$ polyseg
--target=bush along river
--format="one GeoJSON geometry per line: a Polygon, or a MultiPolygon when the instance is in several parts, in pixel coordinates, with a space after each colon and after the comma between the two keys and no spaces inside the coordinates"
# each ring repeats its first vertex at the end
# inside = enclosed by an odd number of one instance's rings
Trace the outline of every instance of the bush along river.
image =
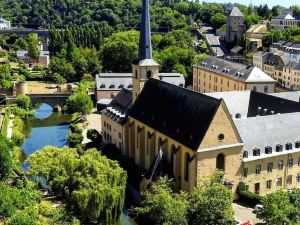
{"type": "MultiPolygon", "coordinates": [[[[67,145],[68,133],[69,125],[71,121],[72,117],[71,115],[59,113],[60,112],[53,112],[52,107],[46,104],[43,104],[36,110],[34,118],[30,119],[25,122],[25,127],[26,137],[25,143],[21,147],[23,154],[23,158],[26,158],[35,152],[44,148],[44,147],[49,145],[57,147],[62,147],[67,145]]],[[[134,221],[124,213],[122,215],[121,221],[119,225],[137,225],[134,221]]],[[[25,170],[29,166],[23,163],[22,165],[25,170]]]]}

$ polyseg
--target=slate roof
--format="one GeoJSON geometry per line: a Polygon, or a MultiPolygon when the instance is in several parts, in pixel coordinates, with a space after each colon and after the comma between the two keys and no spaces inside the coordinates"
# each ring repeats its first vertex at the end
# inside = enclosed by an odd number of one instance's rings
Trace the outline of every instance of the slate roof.
{"type": "Polygon", "coordinates": [[[108,105],[102,112],[102,114],[104,114],[108,116],[112,119],[116,121],[121,124],[124,124],[127,118],[128,112],[131,108],[132,104],[132,92],[124,88],[123,88],[108,105]]]}
{"type": "MultiPolygon", "coordinates": [[[[132,90],[132,73],[101,73],[96,75],[96,83],[97,91],[118,91],[124,88],[129,89],[127,90],[132,90]]],[[[159,79],[166,82],[179,86],[184,87],[185,85],[185,80],[182,74],[178,73],[159,73],[159,79]]]]}
{"type": "Polygon", "coordinates": [[[242,12],[240,11],[238,7],[233,7],[231,12],[229,16],[243,16],[242,12]]]}
{"type": "Polygon", "coordinates": [[[268,115],[272,114],[272,110],[274,114],[279,114],[277,113],[283,114],[296,112],[300,112],[300,103],[290,100],[258,92],[252,91],[251,91],[249,103],[249,105],[247,117],[254,117],[258,115],[268,115]],[[258,112],[259,107],[260,107],[260,111],[258,112]],[[264,110],[266,110],[265,114],[264,110]]]}
{"type": "Polygon", "coordinates": [[[236,115],[240,114],[241,118],[254,117],[258,115],[262,116],[267,115],[280,113],[283,114],[287,113],[300,112],[299,94],[300,92],[287,92],[267,94],[248,90],[243,91],[234,91],[224,92],[204,93],[207,95],[219,99],[223,99],[233,119],[236,119],[236,115]],[[261,107],[259,112],[258,107],[261,107]],[[266,108],[266,112],[264,111],[266,108]]]}
{"type": "Polygon", "coordinates": [[[150,0],[143,0],[142,5],[141,24],[140,36],[139,45],[139,61],[146,59],[152,59],[152,54],[151,35],[150,18],[149,1],[150,0]]]}
{"type": "Polygon", "coordinates": [[[209,127],[214,116],[222,101],[218,99],[207,96],[206,95],[176,86],[172,85],[168,83],[153,79],[149,79],[146,83],[142,91],[136,100],[129,113],[129,116],[166,135],[195,151],[197,151],[209,127]]]}
{"type": "Polygon", "coordinates": [[[299,112],[295,113],[283,114],[278,114],[269,116],[261,117],[246,118],[237,120],[234,121],[240,135],[244,143],[244,151],[248,151],[248,158],[244,158],[243,161],[247,161],[256,160],[262,158],[273,157],[279,155],[287,154],[300,151],[300,148],[296,148],[295,143],[296,141],[300,141],[300,113],[299,112]],[[253,156],[253,151],[254,147],[260,149],[260,156],[253,156]],[[264,148],[268,146],[272,147],[272,154],[266,154],[264,148]],[[279,144],[283,146],[283,152],[276,152],[276,145],[279,144]],[[288,143],[291,143],[293,148],[290,150],[286,150],[284,146],[288,143]]]}
{"type": "Polygon", "coordinates": [[[206,59],[200,62],[196,65],[194,66],[201,68],[217,73],[218,73],[236,80],[239,80],[245,82],[277,82],[274,80],[269,76],[257,67],[245,65],[245,64],[236,63],[223,59],[211,56],[208,56],[206,59]]]}
{"type": "Polygon", "coordinates": [[[300,91],[289,91],[291,92],[287,92],[271,93],[267,93],[270,95],[275,96],[277,97],[286,99],[297,102],[300,102],[300,91]]]}
{"type": "Polygon", "coordinates": [[[96,75],[96,87],[98,91],[106,91],[104,90],[117,91],[123,89],[121,88],[125,88],[131,90],[132,90],[132,73],[101,73],[96,75]]]}
{"type": "Polygon", "coordinates": [[[282,13],[284,14],[281,14],[274,18],[277,19],[282,19],[291,20],[295,20],[295,18],[291,15],[287,13],[282,13]]]}
{"type": "Polygon", "coordinates": [[[294,70],[300,70],[300,63],[299,63],[295,65],[293,69],[294,70]]]}

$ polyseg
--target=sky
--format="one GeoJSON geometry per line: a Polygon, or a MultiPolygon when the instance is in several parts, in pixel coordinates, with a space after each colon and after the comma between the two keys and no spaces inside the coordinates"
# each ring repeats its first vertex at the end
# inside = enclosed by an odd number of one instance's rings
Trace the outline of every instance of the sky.
{"type": "MultiPolygon", "coordinates": [[[[300,5],[300,0],[252,0],[252,3],[253,5],[268,4],[269,7],[271,7],[275,5],[281,5],[285,7],[288,7],[295,4],[300,5]]],[[[202,0],[202,1],[209,2],[226,3],[230,2],[231,3],[238,3],[246,5],[249,5],[251,2],[251,0],[202,0]]],[[[199,1],[201,2],[201,0],[199,1]]]]}

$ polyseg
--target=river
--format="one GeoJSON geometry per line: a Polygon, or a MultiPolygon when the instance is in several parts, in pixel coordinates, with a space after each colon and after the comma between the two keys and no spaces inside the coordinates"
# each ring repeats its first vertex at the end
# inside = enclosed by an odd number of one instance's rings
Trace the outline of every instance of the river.
{"type": "MultiPolygon", "coordinates": [[[[46,146],[50,145],[58,147],[64,147],[67,143],[69,124],[71,120],[71,116],[65,114],[54,112],[50,105],[43,104],[35,111],[35,117],[31,119],[26,121],[25,126],[26,127],[25,132],[27,137],[25,143],[21,147],[23,154],[24,158],[26,158],[38,150],[42,149],[46,146]]],[[[124,212],[121,219],[120,225],[136,225],[132,218],[128,217],[124,212]]],[[[28,165],[23,164],[25,170],[28,165]]]]}

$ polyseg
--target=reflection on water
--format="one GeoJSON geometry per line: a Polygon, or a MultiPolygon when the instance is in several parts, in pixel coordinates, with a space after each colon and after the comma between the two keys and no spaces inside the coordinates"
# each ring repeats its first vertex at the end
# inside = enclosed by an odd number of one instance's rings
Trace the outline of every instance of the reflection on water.
{"type": "Polygon", "coordinates": [[[71,119],[71,115],[66,115],[59,113],[54,112],[50,106],[46,104],[42,104],[36,111],[35,116],[36,117],[26,121],[25,126],[25,130],[27,137],[26,141],[21,147],[23,153],[23,157],[26,158],[30,155],[46,146],[50,145],[58,147],[62,147],[66,145],[68,136],[69,123],[71,119]]]}

